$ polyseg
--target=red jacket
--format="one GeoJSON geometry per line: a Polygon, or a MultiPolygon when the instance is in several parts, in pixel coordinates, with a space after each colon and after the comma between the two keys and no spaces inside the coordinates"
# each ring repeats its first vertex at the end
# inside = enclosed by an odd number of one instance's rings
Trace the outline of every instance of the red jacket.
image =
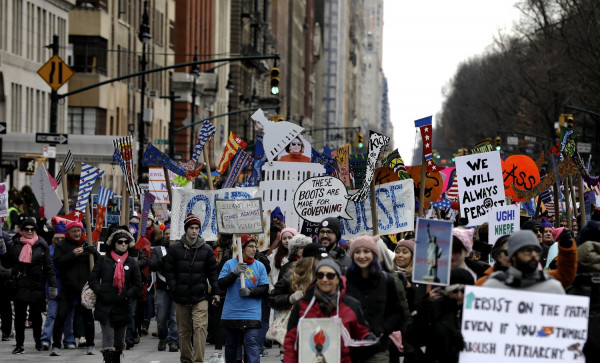
{"type": "MultiPolygon", "coordinates": [[[[345,327],[353,339],[358,340],[364,339],[370,333],[367,327],[364,319],[359,301],[349,296],[345,296],[345,286],[341,292],[339,310],[339,315],[345,327]]],[[[288,325],[288,331],[285,337],[284,346],[284,363],[298,363],[298,351],[294,348],[298,332],[299,319],[303,316],[314,294],[315,285],[308,288],[304,297],[295,304],[291,312],[288,325]]],[[[336,315],[336,310],[327,315],[322,311],[318,303],[315,302],[304,318],[321,318],[332,317],[336,315]]],[[[343,339],[341,341],[341,363],[351,363],[350,348],[345,345],[343,339]]]]}

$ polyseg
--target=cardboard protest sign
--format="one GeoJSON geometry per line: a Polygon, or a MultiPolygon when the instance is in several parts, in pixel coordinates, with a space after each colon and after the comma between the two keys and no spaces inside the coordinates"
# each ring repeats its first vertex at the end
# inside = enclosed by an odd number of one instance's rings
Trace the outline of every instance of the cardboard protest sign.
{"type": "Polygon", "coordinates": [[[460,209],[461,207],[461,217],[468,219],[468,226],[477,226],[487,221],[487,215],[492,207],[505,205],[505,198],[500,155],[498,151],[483,153],[464,156],[456,158],[456,166],[458,181],[460,209]]]}
{"type": "Polygon", "coordinates": [[[461,332],[466,346],[460,354],[460,363],[501,362],[558,362],[562,361],[577,362],[586,362],[582,350],[588,334],[589,297],[570,295],[549,294],[523,291],[522,289],[499,289],[471,286],[466,286],[463,306],[462,327],[461,332]]]}
{"type": "Polygon", "coordinates": [[[312,148],[311,144],[305,139],[300,135],[298,135],[282,150],[278,156],[277,161],[288,162],[311,162],[312,148]]]}
{"type": "Polygon", "coordinates": [[[302,319],[298,328],[299,332],[298,351],[299,362],[340,362],[341,356],[341,335],[340,326],[334,323],[332,318],[310,318],[306,319],[302,319]]]}
{"type": "Polygon", "coordinates": [[[367,168],[362,186],[358,191],[349,197],[354,202],[367,199],[370,193],[370,187],[374,176],[376,164],[380,154],[390,141],[389,137],[370,130],[370,135],[368,149],[368,155],[367,168]]]}
{"type": "MultiPolygon", "coordinates": [[[[408,179],[380,185],[375,187],[375,199],[377,208],[378,228],[381,235],[395,234],[399,232],[414,231],[414,211],[415,209],[413,179],[408,179]]],[[[370,199],[358,202],[349,202],[346,210],[350,219],[345,220],[341,220],[341,233],[344,239],[352,239],[365,234],[370,234],[373,229],[372,224],[370,199]]]]}
{"type": "Polygon", "coordinates": [[[512,197],[512,201],[524,201],[525,199],[518,197],[512,187],[514,185],[520,189],[528,191],[533,189],[540,181],[540,175],[538,167],[534,160],[525,155],[512,155],[502,162],[502,169],[505,192],[506,197],[512,197]]]}
{"type": "Polygon", "coordinates": [[[0,217],[5,217],[9,215],[8,192],[8,188],[6,183],[0,183],[0,217]]]}
{"type": "Polygon", "coordinates": [[[343,182],[347,187],[351,188],[350,164],[349,163],[349,145],[345,145],[337,149],[331,151],[331,156],[337,163],[337,172],[338,176],[343,182]]]}
{"type": "Polygon", "coordinates": [[[31,188],[40,206],[44,206],[44,212],[47,219],[50,219],[58,214],[63,204],[52,186],[47,172],[43,164],[40,164],[40,166],[33,175],[31,181],[31,188]]]}
{"type": "Polygon", "coordinates": [[[341,217],[345,219],[351,218],[346,212],[346,207],[348,203],[346,187],[340,179],[330,176],[312,177],[304,182],[296,189],[293,200],[294,207],[296,212],[302,219],[317,223],[328,217],[341,217]]]}
{"type": "MultiPolygon", "coordinates": [[[[251,117],[255,122],[256,127],[264,132],[263,144],[265,155],[270,162],[275,160],[275,159],[282,151],[289,144],[305,129],[288,121],[283,121],[275,122],[271,121],[266,118],[262,109],[258,109],[251,117]]],[[[310,157],[311,148],[304,150],[309,153],[307,155],[310,157]]]]}
{"type": "Polygon", "coordinates": [[[519,230],[520,230],[520,222],[519,207],[516,205],[506,205],[508,206],[493,207],[488,215],[488,243],[492,245],[495,243],[498,238],[504,235],[509,235],[519,230]]]}
{"type": "Polygon", "coordinates": [[[424,219],[418,217],[415,238],[415,249],[413,259],[413,281],[433,285],[448,285],[450,277],[450,268],[452,253],[452,233],[453,223],[449,221],[424,219]]]}
{"type": "Polygon", "coordinates": [[[426,171],[425,176],[425,181],[421,182],[421,172],[422,166],[418,164],[417,166],[413,166],[407,171],[414,182],[415,188],[415,196],[419,197],[422,184],[425,189],[425,193],[424,194],[425,200],[424,204],[425,208],[430,208],[430,203],[438,200],[443,192],[443,180],[441,172],[432,172],[426,171]]]}
{"type": "Polygon", "coordinates": [[[249,199],[227,200],[223,199],[215,201],[216,215],[216,220],[217,228],[219,233],[239,234],[258,234],[263,233],[262,212],[261,198],[253,198],[249,199]]]}
{"type": "Polygon", "coordinates": [[[206,240],[211,241],[217,239],[218,227],[217,229],[215,202],[218,199],[248,199],[258,197],[259,189],[255,187],[247,188],[232,188],[216,190],[203,190],[175,188],[173,191],[173,207],[171,213],[171,239],[176,240],[180,239],[184,232],[183,226],[185,218],[188,213],[192,213],[199,217],[201,223],[200,236],[206,240]]]}

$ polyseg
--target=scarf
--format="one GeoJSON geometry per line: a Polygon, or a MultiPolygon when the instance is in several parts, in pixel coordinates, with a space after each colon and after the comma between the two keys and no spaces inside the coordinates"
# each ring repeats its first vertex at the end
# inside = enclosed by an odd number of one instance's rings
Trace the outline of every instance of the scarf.
{"type": "Polygon", "coordinates": [[[250,264],[254,263],[255,259],[253,258],[249,259],[243,258],[243,262],[247,264],[248,265],[252,265],[250,264]]]}
{"type": "Polygon", "coordinates": [[[113,286],[118,288],[119,295],[121,295],[125,281],[124,263],[128,256],[128,252],[126,252],[122,255],[118,255],[115,251],[111,251],[111,256],[116,262],[115,270],[113,278],[113,286]]]}
{"type": "Polygon", "coordinates": [[[80,245],[84,244],[83,243],[87,237],[82,233],[79,240],[77,240],[73,239],[68,233],[66,235],[65,233],[65,238],[69,240],[73,241],[79,244],[80,245]]]}
{"type": "Polygon", "coordinates": [[[332,294],[326,294],[322,292],[319,288],[315,288],[314,295],[321,309],[325,315],[328,315],[337,308],[337,299],[338,291],[332,294]]]}
{"type": "Polygon", "coordinates": [[[36,233],[33,238],[29,239],[28,239],[23,236],[20,239],[20,241],[23,245],[22,249],[18,258],[20,262],[27,263],[31,263],[32,259],[32,246],[38,241],[38,237],[36,233]]]}

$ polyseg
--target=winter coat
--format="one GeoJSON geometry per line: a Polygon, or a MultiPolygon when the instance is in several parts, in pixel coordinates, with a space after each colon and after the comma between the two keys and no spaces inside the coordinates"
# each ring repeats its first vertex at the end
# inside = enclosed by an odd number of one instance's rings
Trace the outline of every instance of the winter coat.
{"type": "Polygon", "coordinates": [[[166,276],[164,260],[164,256],[168,253],[168,247],[158,246],[153,247],[150,255],[149,268],[154,277],[153,279],[156,284],[155,288],[159,290],[167,290],[166,276]],[[163,248],[165,249],[163,254],[163,248]],[[165,279],[163,282],[163,278],[165,279]]]}
{"type": "Polygon", "coordinates": [[[388,335],[393,332],[400,330],[400,325],[402,317],[402,308],[399,301],[399,296],[395,282],[392,277],[381,271],[377,276],[372,274],[366,279],[362,277],[360,269],[353,271],[348,271],[346,277],[346,295],[355,298],[360,302],[363,314],[370,330],[376,336],[380,338],[380,342],[373,346],[362,348],[356,351],[361,357],[366,358],[380,351],[387,351],[388,347],[388,335]]]}
{"type": "Polygon", "coordinates": [[[525,276],[518,270],[511,265],[507,271],[498,271],[492,274],[482,286],[486,287],[506,289],[516,289],[525,291],[549,293],[566,294],[560,282],[541,270],[537,270],[530,274],[525,276]]]}
{"type": "Polygon", "coordinates": [[[29,303],[38,303],[42,304],[45,302],[46,292],[45,286],[47,282],[52,287],[57,287],[57,283],[53,267],[48,245],[44,239],[38,236],[38,240],[32,247],[32,256],[31,263],[23,263],[19,261],[19,256],[24,245],[17,238],[13,239],[14,243],[13,247],[6,254],[2,255],[2,262],[4,266],[11,269],[11,274],[15,288],[14,295],[14,300],[29,303]]]}
{"type": "Polygon", "coordinates": [[[165,260],[165,268],[168,290],[172,295],[175,302],[182,305],[192,305],[205,300],[209,299],[207,281],[207,278],[211,286],[213,295],[220,295],[221,291],[218,286],[217,282],[218,278],[218,266],[212,249],[202,238],[198,237],[196,243],[192,245],[188,244],[185,234],[180,240],[169,247],[165,260]]]}
{"type": "MultiPolygon", "coordinates": [[[[329,318],[335,316],[339,309],[339,317],[352,338],[356,340],[362,340],[370,333],[368,329],[361,309],[360,302],[354,298],[345,294],[345,287],[340,292],[340,302],[338,308],[327,314],[322,311],[317,301],[306,314],[305,318],[329,318]]],[[[293,305],[288,324],[288,331],[285,337],[284,346],[284,363],[298,363],[298,352],[294,347],[297,339],[299,319],[304,315],[314,294],[315,285],[311,285],[307,290],[304,297],[293,305]]],[[[341,339],[341,356],[340,363],[351,363],[350,348],[345,345],[343,339],[341,339]]]]}
{"type": "Polygon", "coordinates": [[[128,324],[131,319],[131,301],[139,297],[141,292],[142,285],[141,278],[141,273],[137,263],[134,258],[128,256],[124,263],[125,283],[121,295],[118,294],[118,288],[113,285],[113,279],[116,266],[116,262],[112,257],[109,251],[95,265],[90,275],[89,282],[89,286],[95,293],[97,297],[94,313],[95,320],[104,324],[108,318],[112,327],[121,327],[128,324]]]}
{"type": "MultiPolygon", "coordinates": [[[[55,244],[53,262],[55,267],[61,276],[61,282],[63,287],[68,290],[76,290],[81,291],[83,287],[88,280],[90,275],[90,267],[89,254],[85,252],[77,256],[74,254],[73,250],[83,245],[69,238],[63,238],[55,244]]],[[[96,262],[101,255],[95,250],[94,257],[96,262]]]]}
{"type": "Polygon", "coordinates": [[[292,304],[289,302],[289,298],[293,291],[291,291],[291,277],[294,269],[287,269],[285,273],[283,274],[280,273],[279,278],[272,290],[270,291],[269,302],[272,309],[277,310],[286,310],[292,308],[292,304]]]}

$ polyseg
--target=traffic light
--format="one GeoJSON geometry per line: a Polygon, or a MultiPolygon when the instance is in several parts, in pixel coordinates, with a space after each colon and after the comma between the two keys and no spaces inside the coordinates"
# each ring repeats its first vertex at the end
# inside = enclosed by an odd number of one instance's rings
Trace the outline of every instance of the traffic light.
{"type": "Polygon", "coordinates": [[[364,136],[362,132],[358,132],[356,135],[355,140],[355,146],[358,148],[362,148],[364,145],[364,136]]]}
{"type": "Polygon", "coordinates": [[[271,94],[276,95],[278,95],[280,91],[280,69],[277,67],[272,67],[270,70],[270,90],[271,94]]]}
{"type": "Polygon", "coordinates": [[[498,137],[495,137],[495,145],[497,151],[501,150],[501,144],[502,140],[500,136],[496,136],[498,137]]]}
{"type": "Polygon", "coordinates": [[[574,119],[572,114],[560,114],[559,116],[558,123],[558,127],[556,131],[557,136],[560,136],[560,129],[561,127],[565,127],[569,129],[573,129],[574,119]]]}

